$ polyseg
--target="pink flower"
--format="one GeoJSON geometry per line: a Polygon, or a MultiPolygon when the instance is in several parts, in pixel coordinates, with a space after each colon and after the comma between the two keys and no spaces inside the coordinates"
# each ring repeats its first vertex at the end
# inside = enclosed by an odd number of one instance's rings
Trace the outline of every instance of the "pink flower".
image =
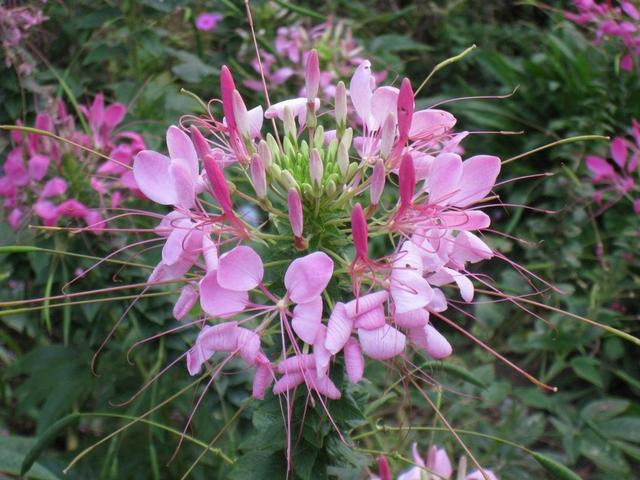
{"type": "Polygon", "coordinates": [[[200,14],[196,19],[195,23],[198,30],[205,31],[209,31],[215,29],[219,22],[224,18],[222,14],[216,13],[205,12],[200,14]]]}

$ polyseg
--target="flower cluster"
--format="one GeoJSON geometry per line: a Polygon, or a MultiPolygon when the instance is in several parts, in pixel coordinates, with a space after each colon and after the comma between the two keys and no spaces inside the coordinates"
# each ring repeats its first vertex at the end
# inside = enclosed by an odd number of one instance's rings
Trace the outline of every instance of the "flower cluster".
{"type": "Polygon", "coordinates": [[[33,59],[23,45],[30,32],[31,29],[47,20],[42,11],[34,6],[22,6],[10,7],[0,5],[0,37],[5,58],[4,60],[7,67],[14,65],[20,74],[27,75],[32,73],[34,66],[33,59]]]}
{"type": "MultiPolygon", "coordinates": [[[[446,450],[435,445],[430,448],[425,459],[419,453],[417,444],[415,442],[412,447],[413,461],[415,465],[409,470],[397,476],[397,480],[447,480],[452,479],[454,470],[446,450]]],[[[467,459],[463,455],[458,464],[458,472],[456,478],[462,480],[498,480],[498,477],[489,469],[475,470],[467,474],[467,459]]],[[[371,476],[371,480],[393,480],[392,472],[386,457],[382,456],[378,460],[378,464],[379,470],[378,475],[371,476]]]]}
{"type": "MultiPolygon", "coordinates": [[[[320,63],[320,96],[327,101],[332,101],[335,95],[335,85],[341,79],[347,78],[353,68],[362,62],[362,49],[354,38],[350,29],[344,22],[331,19],[307,29],[301,24],[278,28],[274,46],[277,56],[262,49],[260,53],[260,63],[256,57],[250,63],[258,77],[243,82],[246,87],[256,91],[263,91],[263,86],[260,75],[263,71],[266,82],[272,89],[289,81],[300,88],[299,95],[306,96],[304,81],[305,68],[308,54],[314,49],[318,52],[320,63]]],[[[386,76],[386,72],[376,73],[376,81],[382,81],[386,76]]]]}
{"type": "Polygon", "coordinates": [[[452,347],[433,322],[450,304],[443,288],[457,287],[464,302],[471,302],[474,295],[473,279],[483,281],[467,269],[469,264],[493,257],[493,251],[476,233],[489,227],[490,217],[479,209],[494,185],[502,163],[496,156],[478,155],[464,161],[456,152],[467,133],[452,133],[456,119],[446,111],[431,108],[416,111],[410,80],[404,78],[400,87],[376,86],[369,61],[362,60],[350,81],[349,96],[344,82],[336,84],[332,110],[324,110],[318,97],[321,74],[316,50],[309,53],[305,67],[305,97],[293,98],[267,107],[247,108],[228,68],[221,68],[221,103],[224,117],[184,117],[190,128],[171,126],[167,132],[168,155],[146,150],[136,155],[132,170],[139,188],[152,202],[173,207],[155,230],[164,243],[161,258],[147,282],[185,282],[173,312],[176,319],[183,321],[199,301],[198,318],[179,327],[201,326],[194,345],[185,353],[189,374],[196,374],[206,365],[212,380],[229,360],[238,356],[255,369],[253,396],[261,399],[272,382],[274,394],[286,393],[301,385],[322,397],[337,399],[342,394],[329,375],[332,366],[344,364],[348,380],[356,384],[364,377],[365,355],[378,361],[404,357],[409,346],[439,360],[452,354],[452,347]],[[352,110],[363,130],[354,134],[348,112],[352,110]],[[263,118],[274,127],[273,133],[263,134],[263,118]],[[213,369],[215,355],[222,360],[218,369],[213,369]],[[245,219],[241,211],[248,208],[254,212],[245,219]]]}
{"type": "Polygon", "coordinates": [[[639,190],[633,175],[637,172],[640,159],[640,124],[633,118],[632,126],[633,141],[623,137],[615,137],[610,144],[610,153],[611,161],[597,155],[588,155],[584,161],[592,176],[592,184],[602,187],[594,192],[593,199],[599,205],[605,204],[600,210],[604,211],[623,198],[628,198],[633,204],[635,213],[640,214],[640,198],[632,199],[631,194],[639,190]]]}
{"type": "Polygon", "coordinates": [[[618,38],[624,46],[625,51],[622,55],[619,62],[620,68],[626,71],[632,71],[635,60],[640,54],[640,12],[637,6],[629,0],[623,0],[619,2],[619,6],[613,6],[611,1],[599,2],[592,0],[574,0],[573,3],[579,12],[564,12],[566,18],[580,25],[592,24],[596,27],[595,42],[597,44],[607,37],[618,38]]]}
{"type": "Polygon", "coordinates": [[[98,94],[92,104],[79,107],[87,121],[87,133],[76,127],[76,121],[62,101],[57,101],[53,112],[41,112],[36,115],[34,128],[66,138],[70,143],[60,144],[46,135],[15,130],[11,136],[14,146],[9,152],[3,165],[4,175],[0,177],[0,197],[4,198],[3,206],[7,214],[8,223],[14,230],[18,229],[27,214],[32,213],[46,226],[54,226],[62,216],[81,219],[88,225],[88,230],[98,233],[105,228],[99,209],[90,208],[77,198],[69,198],[71,193],[80,197],[84,189],[99,193],[101,207],[116,208],[129,190],[140,196],[130,166],[135,155],[146,147],[139,133],[128,131],[115,133],[114,129],[120,124],[126,113],[126,107],[118,102],[105,107],[103,95],[98,94]],[[104,156],[104,161],[96,164],[96,155],[80,147],[85,147],[104,156]]]}

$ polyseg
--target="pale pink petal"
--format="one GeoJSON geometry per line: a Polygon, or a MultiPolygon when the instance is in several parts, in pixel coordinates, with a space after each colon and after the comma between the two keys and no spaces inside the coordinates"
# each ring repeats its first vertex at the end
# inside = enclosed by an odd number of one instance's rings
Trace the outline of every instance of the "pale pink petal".
{"type": "Polygon", "coordinates": [[[348,380],[352,383],[358,383],[363,378],[364,368],[364,360],[359,343],[353,338],[349,338],[344,347],[344,358],[346,371],[348,380]]]}
{"type": "Polygon", "coordinates": [[[463,170],[462,160],[459,155],[451,153],[442,153],[433,160],[429,176],[426,180],[425,184],[429,193],[428,203],[434,205],[446,205],[450,203],[452,196],[456,194],[459,185],[463,170]]]}
{"type": "Polygon", "coordinates": [[[204,311],[210,315],[223,317],[238,313],[244,310],[248,302],[248,293],[245,291],[235,291],[224,289],[217,282],[216,271],[207,274],[200,282],[200,302],[204,311]]]}
{"type": "Polygon", "coordinates": [[[197,290],[193,286],[189,285],[185,285],[181,290],[179,297],[174,305],[173,311],[173,315],[176,320],[182,320],[186,316],[197,301],[199,295],[197,290]]]}
{"type": "Polygon", "coordinates": [[[170,157],[172,161],[181,164],[186,170],[190,178],[195,179],[199,172],[197,154],[193,143],[187,134],[179,128],[175,126],[170,126],[166,134],[166,141],[170,157]]]}
{"type": "Polygon", "coordinates": [[[315,366],[317,378],[321,378],[327,374],[331,357],[331,353],[325,348],[327,329],[324,325],[320,325],[318,329],[317,335],[313,345],[313,354],[315,361],[315,366]]]}
{"type": "Polygon", "coordinates": [[[454,195],[449,201],[450,204],[462,207],[472,204],[484,198],[491,190],[494,186],[501,167],[501,163],[498,157],[486,155],[478,155],[470,158],[463,162],[462,167],[462,173],[458,187],[458,191],[454,195]]]}
{"type": "Polygon", "coordinates": [[[427,308],[430,312],[434,312],[439,313],[447,310],[448,306],[447,300],[444,294],[441,290],[437,288],[432,288],[433,296],[431,300],[427,306],[427,308]]]}
{"type": "Polygon", "coordinates": [[[443,335],[438,332],[430,323],[425,326],[420,328],[411,329],[409,332],[409,340],[416,346],[425,350],[433,359],[442,359],[452,354],[452,348],[450,344],[443,335]]]}
{"type": "Polygon", "coordinates": [[[165,264],[172,265],[181,259],[195,259],[196,256],[190,247],[198,248],[197,241],[199,238],[200,232],[196,229],[192,227],[190,223],[177,226],[172,230],[165,243],[162,250],[162,259],[165,264]]]}
{"type": "Polygon", "coordinates": [[[412,443],[412,454],[413,460],[418,466],[425,467],[426,465],[423,458],[422,457],[419,452],[417,442],[412,443]]]}
{"type": "Polygon", "coordinates": [[[273,393],[277,395],[285,392],[294,388],[298,386],[304,382],[304,378],[302,374],[298,373],[290,373],[282,376],[275,384],[273,388],[273,393]]]}
{"type": "Polygon", "coordinates": [[[451,253],[451,259],[455,261],[458,265],[463,266],[467,261],[473,263],[492,258],[493,252],[490,247],[475,235],[469,232],[464,231],[459,233],[455,239],[453,251],[451,253]]]}
{"type": "Polygon", "coordinates": [[[369,121],[368,128],[372,131],[378,130],[380,127],[390,114],[396,122],[398,97],[399,90],[396,87],[385,86],[376,89],[373,93],[371,99],[371,117],[369,121]]]}
{"type": "Polygon", "coordinates": [[[211,236],[208,232],[203,234],[202,239],[202,251],[205,261],[207,272],[212,272],[218,269],[219,262],[218,257],[218,253],[216,245],[211,238],[211,236]]]}
{"type": "Polygon", "coordinates": [[[172,265],[166,265],[164,262],[160,262],[154,269],[148,278],[147,283],[152,284],[159,282],[163,282],[175,280],[183,278],[184,276],[189,270],[193,264],[190,260],[181,260],[172,265]]]}
{"type": "Polygon", "coordinates": [[[289,357],[278,364],[277,369],[279,373],[283,374],[300,373],[303,371],[311,370],[315,369],[315,356],[312,354],[301,354],[289,357]]]}
{"type": "Polygon", "coordinates": [[[445,229],[462,230],[478,230],[488,228],[490,224],[490,217],[484,212],[477,210],[466,210],[462,211],[453,211],[441,213],[440,217],[441,223],[441,227],[445,229]]]}
{"type": "Polygon", "coordinates": [[[390,293],[394,301],[396,313],[403,313],[425,307],[432,298],[432,290],[427,281],[420,275],[414,272],[403,270],[395,270],[392,275],[390,293]]]}
{"type": "Polygon", "coordinates": [[[261,130],[263,122],[264,115],[262,106],[258,106],[248,111],[249,126],[249,130],[251,138],[256,138],[261,136],[261,130]]]}
{"type": "Polygon", "coordinates": [[[483,469],[483,473],[476,469],[466,476],[464,480],[498,480],[498,478],[492,471],[487,469],[483,469]]]}
{"type": "Polygon", "coordinates": [[[323,308],[322,298],[318,296],[308,302],[296,305],[293,310],[292,326],[294,331],[300,339],[309,344],[313,344],[321,324],[323,308]]]}
{"type": "Polygon", "coordinates": [[[371,63],[367,60],[363,60],[357,68],[350,82],[349,91],[352,103],[356,112],[365,125],[368,125],[370,121],[372,97],[372,87],[373,79],[371,73],[371,63]]]}
{"type": "Polygon", "coordinates": [[[355,319],[355,327],[357,328],[370,329],[368,330],[375,329],[382,327],[385,323],[385,314],[384,307],[381,305],[360,315],[355,319]]]}
{"type": "Polygon", "coordinates": [[[175,203],[176,199],[176,193],[169,172],[171,160],[167,157],[154,151],[144,150],[137,154],[134,160],[133,172],[136,183],[138,187],[146,197],[155,202],[164,205],[171,205],[175,203]]]}
{"type": "Polygon", "coordinates": [[[296,303],[305,303],[320,295],[331,279],[333,272],[333,262],[330,257],[323,252],[315,252],[303,257],[295,259],[289,266],[285,274],[284,281],[290,299],[296,303]]]}
{"type": "Polygon", "coordinates": [[[442,478],[447,479],[451,477],[453,473],[453,468],[449,458],[445,450],[434,445],[430,449],[428,454],[426,467],[442,478]]]}
{"type": "Polygon", "coordinates": [[[202,344],[204,349],[213,351],[232,352],[238,348],[238,339],[240,330],[236,321],[230,321],[211,326],[205,327],[198,336],[196,343],[202,344]]]}
{"type": "Polygon", "coordinates": [[[394,357],[400,354],[404,351],[406,340],[405,335],[389,325],[383,327],[378,329],[372,330],[358,329],[358,335],[363,352],[370,357],[377,360],[386,360],[394,357]]]}
{"type": "Polygon", "coordinates": [[[333,382],[326,376],[322,376],[321,378],[310,376],[307,379],[310,388],[316,391],[318,394],[323,395],[331,399],[336,400],[341,399],[341,394],[333,382]]]}
{"type": "Polygon", "coordinates": [[[240,355],[247,364],[251,365],[255,364],[259,356],[261,343],[260,340],[260,336],[252,330],[241,327],[239,327],[238,330],[237,346],[239,350],[240,355]]]}
{"type": "Polygon", "coordinates": [[[264,395],[267,389],[273,380],[273,372],[270,365],[268,364],[259,363],[257,367],[255,372],[254,377],[252,388],[252,397],[260,400],[264,398],[264,395]]]}
{"type": "Polygon", "coordinates": [[[182,163],[172,162],[169,168],[169,174],[175,193],[175,198],[174,205],[188,209],[189,209],[194,205],[195,197],[195,179],[189,175],[188,171],[182,163]]]}
{"type": "Polygon", "coordinates": [[[429,312],[422,308],[420,309],[414,310],[402,313],[396,312],[393,317],[395,322],[399,327],[406,328],[411,328],[424,327],[428,323],[429,317],[429,312]]]}
{"type": "Polygon", "coordinates": [[[353,318],[347,314],[344,303],[338,302],[335,306],[328,322],[325,346],[330,353],[336,354],[341,350],[350,337],[353,327],[353,318]]]}
{"type": "Polygon", "coordinates": [[[217,279],[220,286],[227,289],[237,291],[247,291],[256,287],[262,280],[264,273],[264,269],[262,261],[259,255],[251,248],[247,246],[239,246],[220,256],[218,268],[217,279]]]}
{"type": "Polygon", "coordinates": [[[355,317],[380,306],[386,302],[388,298],[388,292],[384,290],[359,297],[345,304],[344,306],[346,313],[349,317],[355,317]]]}
{"type": "Polygon", "coordinates": [[[448,112],[436,109],[427,109],[414,112],[412,119],[411,127],[409,133],[409,138],[413,140],[416,139],[429,139],[443,135],[449,131],[456,124],[456,120],[454,116],[448,112]]]}

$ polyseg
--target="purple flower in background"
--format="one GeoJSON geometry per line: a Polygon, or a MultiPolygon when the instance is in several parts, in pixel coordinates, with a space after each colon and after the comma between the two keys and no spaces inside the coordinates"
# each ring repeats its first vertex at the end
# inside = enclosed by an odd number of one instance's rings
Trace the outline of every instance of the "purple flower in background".
{"type": "Polygon", "coordinates": [[[217,13],[206,12],[199,15],[196,19],[196,26],[198,30],[205,31],[209,31],[215,29],[217,25],[223,18],[223,14],[217,13]]]}

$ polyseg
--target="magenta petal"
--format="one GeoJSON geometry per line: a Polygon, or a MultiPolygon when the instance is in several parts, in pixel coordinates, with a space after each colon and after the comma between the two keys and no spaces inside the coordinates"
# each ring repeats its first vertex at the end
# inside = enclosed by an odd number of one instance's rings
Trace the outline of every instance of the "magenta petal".
{"type": "Polygon", "coordinates": [[[169,158],[156,152],[148,150],[143,150],[137,154],[134,160],[133,171],[135,180],[138,187],[146,197],[155,202],[164,205],[171,205],[175,203],[176,199],[176,193],[169,174],[170,160],[169,158]]]}
{"type": "Polygon", "coordinates": [[[121,122],[126,114],[126,106],[120,103],[114,103],[105,109],[104,114],[104,124],[107,129],[111,130],[121,122]]]}
{"type": "Polygon", "coordinates": [[[292,326],[294,331],[300,339],[309,344],[313,344],[321,324],[323,308],[323,303],[321,297],[317,296],[309,302],[296,305],[293,310],[292,326]]]}
{"type": "Polygon", "coordinates": [[[404,351],[406,340],[405,335],[388,324],[383,327],[378,329],[372,330],[358,329],[358,335],[363,352],[373,359],[382,360],[386,360],[394,357],[400,354],[404,351]]]}
{"type": "Polygon", "coordinates": [[[230,290],[239,291],[247,291],[253,289],[261,282],[264,273],[264,269],[262,261],[259,255],[251,248],[247,246],[239,246],[220,256],[217,277],[218,283],[223,287],[230,290]]]}
{"type": "Polygon", "coordinates": [[[278,364],[277,369],[279,373],[283,374],[300,373],[308,370],[315,369],[315,356],[311,354],[302,354],[289,357],[278,364]]]}
{"type": "Polygon", "coordinates": [[[326,349],[333,354],[337,354],[344,346],[350,337],[353,327],[353,319],[347,314],[344,303],[338,302],[335,306],[333,311],[329,319],[327,327],[327,332],[325,344],[326,349]]]}
{"type": "Polygon", "coordinates": [[[364,371],[364,360],[359,343],[351,337],[344,346],[344,355],[345,367],[348,379],[352,383],[357,383],[362,379],[364,371]]]}
{"type": "Polygon", "coordinates": [[[298,386],[304,382],[304,378],[302,374],[298,373],[290,373],[282,376],[275,384],[273,388],[273,393],[277,395],[285,392],[294,388],[298,386]]]}
{"type": "Polygon", "coordinates": [[[206,313],[212,316],[227,316],[238,313],[244,310],[248,302],[248,293],[245,291],[234,291],[225,289],[217,283],[216,271],[207,274],[200,282],[200,302],[203,309],[206,313]]]}
{"type": "Polygon", "coordinates": [[[402,313],[395,312],[394,316],[394,320],[397,326],[404,328],[410,328],[424,327],[428,323],[429,317],[429,312],[425,309],[422,308],[402,313]]]}
{"type": "Polygon", "coordinates": [[[174,305],[173,311],[173,315],[176,320],[182,320],[186,316],[197,301],[199,295],[197,290],[193,286],[189,285],[185,285],[182,289],[180,295],[178,299],[174,305]]]}
{"type": "Polygon", "coordinates": [[[592,155],[588,155],[585,160],[587,168],[594,174],[596,180],[603,178],[611,177],[615,177],[615,171],[612,165],[611,165],[604,159],[600,157],[592,155]]]}
{"type": "Polygon", "coordinates": [[[238,334],[237,345],[239,349],[240,355],[247,364],[254,365],[257,361],[261,346],[260,337],[257,333],[252,330],[240,327],[238,329],[238,334]]]}
{"type": "Polygon", "coordinates": [[[166,140],[170,158],[173,162],[181,164],[186,170],[188,177],[194,178],[199,174],[198,163],[198,157],[193,143],[187,134],[179,128],[175,126],[170,126],[166,134],[166,140]]]}
{"type": "Polygon", "coordinates": [[[254,376],[253,384],[252,389],[252,396],[257,399],[263,399],[265,394],[266,390],[273,380],[273,372],[269,364],[260,363],[256,368],[254,376]]]}
{"type": "Polygon", "coordinates": [[[349,317],[355,317],[378,307],[388,300],[388,291],[379,291],[359,297],[345,304],[344,306],[346,313],[349,317]]]}
{"type": "Polygon", "coordinates": [[[486,155],[477,155],[466,160],[462,165],[462,173],[458,187],[458,190],[449,201],[450,204],[462,207],[472,204],[481,200],[489,193],[494,186],[501,167],[501,163],[498,157],[486,155]]]}
{"type": "Polygon", "coordinates": [[[65,193],[67,188],[67,184],[66,181],[58,177],[54,177],[45,184],[41,193],[41,196],[44,198],[61,195],[65,193]]]}
{"type": "Polygon", "coordinates": [[[382,327],[385,323],[385,314],[384,307],[381,305],[360,315],[355,319],[355,328],[376,329],[382,327]]]}
{"type": "Polygon", "coordinates": [[[626,162],[627,156],[627,145],[625,140],[621,137],[617,137],[612,140],[610,147],[612,159],[622,168],[624,168],[626,162]]]}
{"type": "Polygon", "coordinates": [[[48,156],[35,154],[31,157],[28,162],[28,169],[30,178],[34,180],[39,181],[43,179],[47,172],[49,166],[50,160],[48,156]]]}
{"type": "Polygon", "coordinates": [[[293,261],[289,266],[285,274],[284,281],[290,299],[296,303],[305,303],[310,301],[321,294],[330,280],[333,273],[333,262],[329,256],[322,252],[315,252],[304,257],[299,258],[293,261]]]}

